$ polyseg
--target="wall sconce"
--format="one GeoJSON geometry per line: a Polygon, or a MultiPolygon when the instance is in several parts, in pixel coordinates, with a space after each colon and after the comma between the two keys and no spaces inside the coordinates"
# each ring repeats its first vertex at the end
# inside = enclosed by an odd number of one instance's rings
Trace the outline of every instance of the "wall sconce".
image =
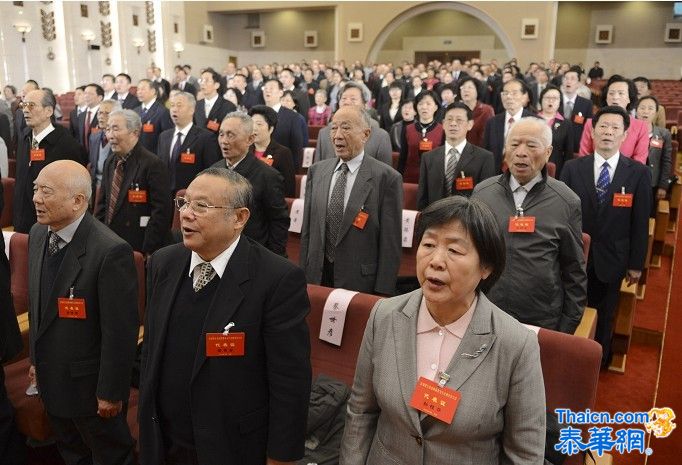
{"type": "Polygon", "coordinates": [[[21,34],[21,38],[22,42],[26,43],[26,37],[25,39],[26,34],[30,32],[32,28],[30,24],[22,22],[20,23],[13,23],[13,27],[21,34]]]}
{"type": "Polygon", "coordinates": [[[185,51],[184,50],[184,46],[183,44],[179,42],[175,42],[173,46],[174,51],[177,53],[177,57],[180,58],[181,56],[181,52],[185,51]]]}
{"type": "Polygon", "coordinates": [[[91,43],[94,39],[95,41],[96,36],[94,32],[90,30],[85,30],[81,32],[81,37],[85,42],[86,40],[88,51],[90,48],[91,43]]]}
{"type": "Polygon", "coordinates": [[[141,52],[142,46],[143,48],[145,44],[144,40],[143,40],[139,38],[134,38],[132,42],[133,46],[137,48],[137,50],[138,56],[141,52]]]}

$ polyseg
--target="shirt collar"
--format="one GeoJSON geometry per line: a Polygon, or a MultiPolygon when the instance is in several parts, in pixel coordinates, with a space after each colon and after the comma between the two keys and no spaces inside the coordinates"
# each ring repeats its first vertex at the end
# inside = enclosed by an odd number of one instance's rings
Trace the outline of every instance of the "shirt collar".
{"type": "Polygon", "coordinates": [[[183,128],[179,128],[176,126],[174,134],[174,138],[176,138],[178,133],[182,133],[184,138],[185,137],[186,137],[191,129],[193,125],[193,122],[191,122],[183,128]]]}
{"type": "MultiPolygon", "coordinates": [[[[523,186],[526,191],[530,192],[534,186],[536,184],[542,180],[542,174],[540,171],[536,176],[523,186]]],[[[509,184],[512,192],[515,192],[521,185],[512,174],[510,176],[509,184]]]]}
{"type": "Polygon", "coordinates": [[[457,145],[453,147],[446,140],[445,143],[445,154],[447,157],[447,155],[452,147],[453,148],[457,150],[460,156],[460,158],[462,154],[467,142],[466,137],[464,140],[457,145]]]}
{"type": "MultiPolygon", "coordinates": [[[[349,173],[353,174],[361,165],[364,158],[364,149],[360,154],[355,157],[347,162],[345,162],[348,168],[349,173]]],[[[340,158],[336,166],[335,171],[337,171],[343,162],[340,158]]]]}
{"type": "MultiPolygon", "coordinates": [[[[73,238],[78,227],[84,218],[85,212],[79,217],[71,223],[58,231],[54,231],[62,241],[63,241],[67,244],[71,242],[73,238]]],[[[52,228],[48,225],[48,231],[53,232],[52,228]]]]}
{"type": "Polygon", "coordinates": [[[38,134],[34,134],[33,137],[39,143],[51,133],[51,132],[55,130],[55,127],[50,123],[48,126],[39,133],[38,134]]]}
{"type": "Polygon", "coordinates": [[[235,163],[231,165],[229,163],[226,158],[225,161],[226,165],[228,169],[232,169],[233,170],[247,157],[248,153],[244,155],[244,156],[235,163]]]}
{"type": "MultiPolygon", "coordinates": [[[[464,336],[471,321],[479,298],[476,296],[467,311],[457,320],[443,327],[443,328],[456,337],[461,340],[464,336]]],[[[427,308],[425,299],[423,296],[422,298],[417,321],[417,334],[429,332],[442,327],[433,319],[433,318],[427,308]]]]}
{"type": "Polygon", "coordinates": [[[282,103],[277,103],[271,107],[274,111],[278,113],[282,105],[280,104],[282,103]]]}
{"type": "MultiPolygon", "coordinates": [[[[232,244],[219,255],[209,262],[219,277],[222,278],[227,265],[237,246],[240,239],[239,235],[232,244]]],[[[196,252],[192,251],[191,254],[191,258],[188,275],[191,277],[196,266],[205,262],[196,252]]]]}
{"type": "Polygon", "coordinates": [[[619,152],[614,155],[608,159],[606,159],[595,151],[594,154],[594,161],[596,166],[599,167],[603,166],[604,162],[608,163],[609,167],[615,170],[619,160],[620,154],[619,152]]]}
{"type": "Polygon", "coordinates": [[[216,102],[219,96],[219,94],[217,94],[212,98],[205,98],[205,104],[208,103],[210,103],[212,106],[216,102]]]}
{"type": "Polygon", "coordinates": [[[523,106],[518,112],[513,115],[510,115],[506,110],[505,113],[506,118],[505,122],[508,122],[510,117],[514,119],[515,122],[517,122],[522,118],[523,108],[523,106]]]}
{"type": "Polygon", "coordinates": [[[157,99],[155,98],[154,98],[149,102],[147,103],[142,105],[143,109],[145,109],[148,111],[151,107],[155,103],[157,99]]]}

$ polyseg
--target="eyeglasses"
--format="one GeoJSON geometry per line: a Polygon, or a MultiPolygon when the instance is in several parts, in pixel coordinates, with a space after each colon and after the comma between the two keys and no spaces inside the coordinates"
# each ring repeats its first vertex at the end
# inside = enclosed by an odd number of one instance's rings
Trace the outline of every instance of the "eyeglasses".
{"type": "Polygon", "coordinates": [[[515,91],[503,91],[501,92],[501,96],[504,97],[510,96],[515,97],[519,96],[523,93],[522,92],[518,90],[513,90],[515,91]]]}
{"type": "Polygon", "coordinates": [[[199,215],[207,213],[209,209],[235,209],[240,207],[208,205],[205,201],[189,200],[183,197],[175,197],[175,203],[176,207],[180,212],[186,208],[184,207],[189,207],[193,213],[199,215]]]}
{"type": "Polygon", "coordinates": [[[39,105],[40,104],[38,104],[34,102],[22,102],[18,104],[19,108],[24,109],[32,110],[39,105]]]}

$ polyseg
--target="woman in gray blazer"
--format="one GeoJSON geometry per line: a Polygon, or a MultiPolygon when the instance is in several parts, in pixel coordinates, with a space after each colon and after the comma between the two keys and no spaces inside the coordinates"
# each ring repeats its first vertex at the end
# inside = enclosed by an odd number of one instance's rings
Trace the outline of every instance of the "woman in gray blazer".
{"type": "Polygon", "coordinates": [[[411,293],[378,302],[370,315],[360,351],[352,393],[349,402],[340,460],[341,465],[450,464],[505,464],[542,465],[545,442],[545,398],[537,335],[487,300],[483,292],[491,287],[504,269],[505,255],[504,239],[493,215],[483,203],[459,196],[438,200],[422,212],[417,230],[420,241],[417,256],[417,275],[421,288],[411,293]],[[459,395],[459,401],[452,419],[438,409],[444,400],[450,408],[459,395]]]}

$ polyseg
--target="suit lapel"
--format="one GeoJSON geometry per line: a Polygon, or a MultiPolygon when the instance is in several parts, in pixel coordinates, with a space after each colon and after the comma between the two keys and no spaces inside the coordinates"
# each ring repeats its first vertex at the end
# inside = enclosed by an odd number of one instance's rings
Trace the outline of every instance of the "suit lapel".
{"type": "Polygon", "coordinates": [[[366,154],[358,170],[344,213],[337,238],[337,244],[341,241],[352,224],[357,214],[365,206],[365,201],[372,189],[372,183],[369,181],[373,178],[371,169],[368,165],[368,159],[366,154]]]}
{"type": "Polygon", "coordinates": [[[594,154],[583,158],[578,166],[578,174],[584,186],[585,190],[588,194],[592,205],[592,209],[596,212],[599,208],[597,199],[593,168],[594,162],[594,154]]]}
{"type": "MultiPolygon", "coordinates": [[[[607,201],[610,203],[614,193],[620,193],[622,188],[624,188],[630,175],[632,161],[621,154],[612,179],[609,190],[609,195],[607,201]]],[[[629,193],[633,192],[626,192],[629,193]]]]}
{"type": "Polygon", "coordinates": [[[215,103],[210,110],[208,120],[217,120],[217,116],[216,115],[218,114],[219,110],[222,106],[222,97],[219,95],[215,103]]]}
{"type": "MultiPolygon", "coordinates": [[[[134,148],[125,165],[125,171],[114,211],[114,216],[123,205],[123,201],[127,199],[128,191],[132,186],[138,171],[139,163],[138,145],[134,148]]],[[[112,178],[115,173],[115,162],[112,178]]]]}
{"type": "MultiPolygon", "coordinates": [[[[42,315],[38,329],[37,338],[40,338],[47,329],[51,323],[57,316],[57,298],[68,296],[69,290],[74,284],[78,275],[82,268],[80,261],[81,257],[86,254],[86,246],[87,240],[92,224],[93,218],[87,213],[86,213],[76,231],[72,240],[68,245],[64,256],[49,296],[46,302],[40,302],[41,306],[45,311],[42,315]]],[[[44,246],[38,255],[41,255],[41,265],[44,252],[44,246]]],[[[44,245],[44,237],[42,243],[44,245]]]]}
{"type": "Polygon", "coordinates": [[[413,293],[404,307],[400,312],[394,313],[393,324],[394,339],[399,383],[404,403],[410,420],[416,431],[422,432],[418,411],[409,406],[417,381],[416,341],[417,323],[417,318],[422,298],[422,291],[413,293]]]}
{"type": "Polygon", "coordinates": [[[192,125],[181,146],[181,153],[189,149],[191,150],[192,144],[194,143],[198,136],[199,131],[196,125],[192,125]]]}
{"type": "MultiPolygon", "coordinates": [[[[205,341],[205,334],[210,333],[222,332],[223,328],[232,320],[242,302],[244,295],[240,286],[251,279],[248,272],[249,268],[249,254],[251,247],[246,237],[242,235],[234,252],[227,265],[208,310],[202,331],[202,339],[199,343],[192,372],[193,381],[206,360],[205,341]]],[[[240,331],[240,322],[236,321],[235,333],[240,331]]]]}
{"type": "MultiPolygon", "coordinates": [[[[470,162],[474,160],[473,149],[471,144],[467,143],[464,148],[464,149],[456,166],[455,171],[455,177],[461,176],[461,172],[464,171],[467,166],[470,162]]],[[[443,166],[443,163],[440,164],[443,166]]]]}

